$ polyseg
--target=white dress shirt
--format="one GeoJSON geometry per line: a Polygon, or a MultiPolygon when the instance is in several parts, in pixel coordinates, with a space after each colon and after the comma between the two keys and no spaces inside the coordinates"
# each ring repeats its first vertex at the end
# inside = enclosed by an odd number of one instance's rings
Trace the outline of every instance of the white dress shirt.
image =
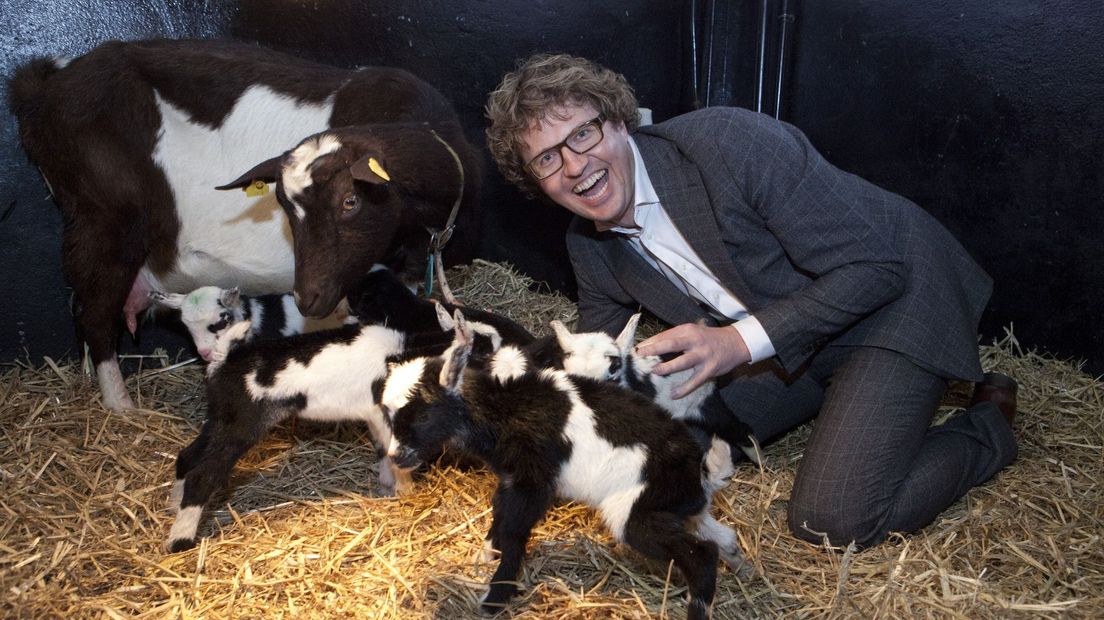
{"type": "Polygon", "coordinates": [[[738,298],[725,288],[692,249],[672,222],[660,203],[635,142],[629,137],[629,143],[634,157],[635,169],[634,215],[635,227],[613,227],[609,230],[625,236],[632,247],[653,267],[659,271],[681,291],[705,305],[716,318],[727,318],[735,321],[732,325],[741,335],[751,355],[750,364],[775,355],[774,347],[759,321],[752,315],[738,298]]]}

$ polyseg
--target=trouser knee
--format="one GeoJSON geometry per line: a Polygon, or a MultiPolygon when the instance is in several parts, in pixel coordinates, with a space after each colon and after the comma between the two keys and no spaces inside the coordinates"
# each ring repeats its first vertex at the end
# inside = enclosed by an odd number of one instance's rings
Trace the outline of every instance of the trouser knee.
{"type": "Polygon", "coordinates": [[[872,508],[864,510],[855,505],[845,507],[841,511],[840,506],[820,507],[799,501],[791,500],[788,509],[788,521],[791,532],[798,538],[810,543],[820,545],[826,542],[832,547],[846,547],[853,542],[860,549],[872,546],[884,540],[887,533],[884,528],[885,511],[872,508]]]}

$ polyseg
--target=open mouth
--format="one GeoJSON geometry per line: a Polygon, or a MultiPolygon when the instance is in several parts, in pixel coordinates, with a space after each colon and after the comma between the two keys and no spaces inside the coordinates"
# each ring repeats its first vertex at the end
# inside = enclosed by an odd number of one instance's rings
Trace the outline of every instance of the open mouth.
{"type": "Polygon", "coordinates": [[[595,200],[604,196],[609,185],[608,180],[608,170],[604,169],[593,173],[572,188],[573,193],[587,200],[595,200]]]}

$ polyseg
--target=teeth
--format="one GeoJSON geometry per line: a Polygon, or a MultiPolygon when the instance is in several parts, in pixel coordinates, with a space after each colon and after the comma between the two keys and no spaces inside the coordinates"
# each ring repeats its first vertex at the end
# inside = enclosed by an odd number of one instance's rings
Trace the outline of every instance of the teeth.
{"type": "Polygon", "coordinates": [[[592,187],[601,179],[605,176],[607,170],[602,170],[594,173],[575,186],[572,191],[577,194],[584,192],[592,187]]]}

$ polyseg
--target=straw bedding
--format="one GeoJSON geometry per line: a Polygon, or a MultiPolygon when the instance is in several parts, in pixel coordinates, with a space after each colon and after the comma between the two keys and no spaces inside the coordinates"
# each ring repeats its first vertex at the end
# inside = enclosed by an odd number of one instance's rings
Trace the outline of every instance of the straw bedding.
{"type": "MultiPolygon", "coordinates": [[[[446,464],[430,469],[407,498],[377,497],[377,461],[366,430],[352,426],[279,428],[239,463],[228,494],[216,499],[201,526],[202,543],[190,552],[168,556],[159,548],[172,522],[166,506],[176,452],[196,435],[204,413],[201,367],[156,357],[139,360],[146,368],[127,379],[141,409],[116,415],[102,410],[95,386],[76,364],[7,365],[0,381],[0,617],[371,618],[474,618],[491,566],[475,561],[490,520],[491,474],[446,464]]],[[[745,464],[716,500],[717,517],[735,528],[762,577],[742,583],[722,567],[713,617],[963,617],[1104,617],[1104,421],[1104,385],[1069,362],[1022,349],[1012,334],[982,348],[984,367],[1008,373],[1020,380],[1019,461],[945,511],[934,523],[912,536],[896,536],[867,552],[829,551],[799,542],[786,531],[785,506],[809,428],[800,428],[766,448],[766,470],[745,464]]],[[[685,616],[684,587],[677,573],[614,543],[587,508],[559,504],[535,530],[521,582],[523,591],[508,613],[518,618],[679,618],[685,616]]],[[[494,308],[542,334],[553,317],[573,323],[575,310],[567,300],[540,290],[507,266],[478,262],[449,272],[455,293],[472,306],[494,308]]],[[[943,417],[963,406],[967,388],[959,385],[946,397],[943,417]]]]}

